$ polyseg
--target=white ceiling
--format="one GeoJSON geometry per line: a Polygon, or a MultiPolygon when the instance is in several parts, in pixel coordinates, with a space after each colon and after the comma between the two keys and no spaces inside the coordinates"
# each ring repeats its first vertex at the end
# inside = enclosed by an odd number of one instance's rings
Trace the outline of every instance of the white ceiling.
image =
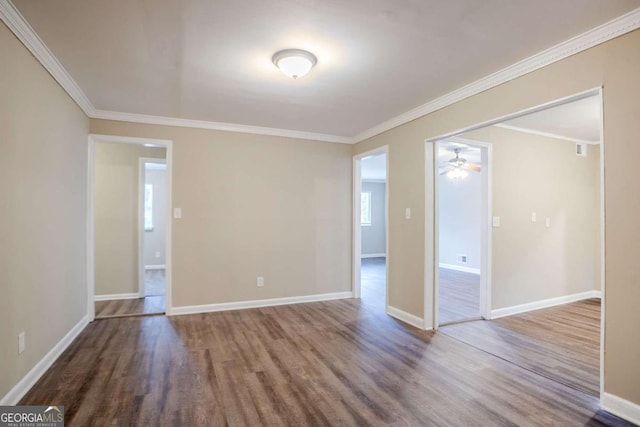
{"type": "Polygon", "coordinates": [[[640,0],[580,0],[578,8],[575,0],[449,0],[324,0],[250,0],[244,1],[176,0],[64,0],[50,1],[18,0],[12,1],[88,97],[96,109],[351,136],[435,98],[612,19],[640,6],[640,0]],[[271,54],[286,47],[311,50],[318,58],[318,66],[307,76],[296,81],[286,78],[271,64],[271,54]]]}
{"type": "Polygon", "coordinates": [[[386,181],[386,154],[380,154],[363,158],[361,162],[361,177],[363,180],[382,181],[386,181]]]}
{"type": "Polygon", "coordinates": [[[552,108],[501,123],[504,127],[508,127],[515,130],[532,131],[578,142],[599,143],[600,137],[600,114],[601,102],[599,96],[592,96],[587,98],[552,108]]]}

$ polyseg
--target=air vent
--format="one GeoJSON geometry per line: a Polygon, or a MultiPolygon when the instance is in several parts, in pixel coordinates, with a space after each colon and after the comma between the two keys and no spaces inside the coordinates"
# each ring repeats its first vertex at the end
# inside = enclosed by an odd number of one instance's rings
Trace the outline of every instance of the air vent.
{"type": "Polygon", "coordinates": [[[576,143],[576,154],[577,156],[586,157],[587,155],[587,144],[585,143],[576,143]]]}
{"type": "Polygon", "coordinates": [[[456,259],[457,263],[466,264],[467,264],[467,255],[462,255],[458,254],[457,256],[456,254],[456,259]]]}

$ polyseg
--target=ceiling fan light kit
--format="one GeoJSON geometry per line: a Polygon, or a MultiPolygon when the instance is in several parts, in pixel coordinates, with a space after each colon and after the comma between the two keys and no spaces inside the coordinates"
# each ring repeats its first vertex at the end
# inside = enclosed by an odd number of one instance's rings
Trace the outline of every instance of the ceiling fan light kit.
{"type": "Polygon", "coordinates": [[[272,57],[272,61],[276,67],[289,77],[295,79],[305,76],[317,63],[317,59],[315,55],[305,50],[297,49],[287,49],[276,52],[272,57]]]}

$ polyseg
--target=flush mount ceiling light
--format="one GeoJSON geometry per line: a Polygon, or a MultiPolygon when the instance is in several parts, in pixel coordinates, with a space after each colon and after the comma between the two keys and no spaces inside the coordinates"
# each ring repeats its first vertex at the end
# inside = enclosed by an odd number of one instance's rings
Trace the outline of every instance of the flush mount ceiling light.
{"type": "Polygon", "coordinates": [[[317,58],[311,53],[307,51],[298,49],[286,49],[273,54],[272,61],[286,76],[296,79],[305,75],[317,64],[317,58]]]}

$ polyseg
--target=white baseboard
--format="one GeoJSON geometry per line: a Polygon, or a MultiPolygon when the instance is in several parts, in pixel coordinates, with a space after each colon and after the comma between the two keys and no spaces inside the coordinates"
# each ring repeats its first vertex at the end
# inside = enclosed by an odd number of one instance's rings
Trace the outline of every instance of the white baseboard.
{"type": "Polygon", "coordinates": [[[362,253],[361,258],[373,258],[386,257],[386,254],[384,253],[379,253],[375,254],[363,254],[362,253]]]}
{"type": "Polygon", "coordinates": [[[95,295],[94,300],[95,301],[118,300],[130,299],[134,299],[141,298],[141,295],[138,293],[124,293],[120,294],[116,294],[100,295],[95,295]]]}
{"type": "Polygon", "coordinates": [[[404,311],[391,306],[387,306],[386,313],[391,316],[399,320],[421,329],[424,329],[424,321],[423,319],[411,314],[404,311]]]}
{"type": "Polygon", "coordinates": [[[490,319],[494,319],[535,310],[541,309],[569,303],[592,298],[601,298],[602,294],[601,291],[597,291],[593,290],[559,297],[542,300],[524,304],[492,310],[491,311],[490,319]]]}
{"type": "Polygon", "coordinates": [[[84,329],[89,324],[88,316],[84,316],[30,371],[0,400],[0,405],[16,405],[20,400],[35,384],[41,377],[51,366],[73,341],[84,329]]]}
{"type": "Polygon", "coordinates": [[[606,392],[603,395],[601,402],[601,408],[606,411],[612,414],[624,419],[637,425],[640,425],[640,405],[606,392]]]}
{"type": "Polygon", "coordinates": [[[145,265],[145,270],[157,270],[166,269],[166,267],[163,263],[162,265],[145,265]]]}
{"type": "Polygon", "coordinates": [[[476,274],[480,274],[480,270],[479,268],[475,268],[456,265],[451,264],[439,263],[439,267],[441,268],[458,271],[476,274]]]}
{"type": "Polygon", "coordinates": [[[172,307],[170,311],[170,315],[180,315],[213,312],[245,309],[285,305],[303,303],[323,301],[339,299],[353,298],[353,292],[349,291],[345,292],[341,292],[292,297],[279,298],[223,303],[200,305],[172,307]]]}

